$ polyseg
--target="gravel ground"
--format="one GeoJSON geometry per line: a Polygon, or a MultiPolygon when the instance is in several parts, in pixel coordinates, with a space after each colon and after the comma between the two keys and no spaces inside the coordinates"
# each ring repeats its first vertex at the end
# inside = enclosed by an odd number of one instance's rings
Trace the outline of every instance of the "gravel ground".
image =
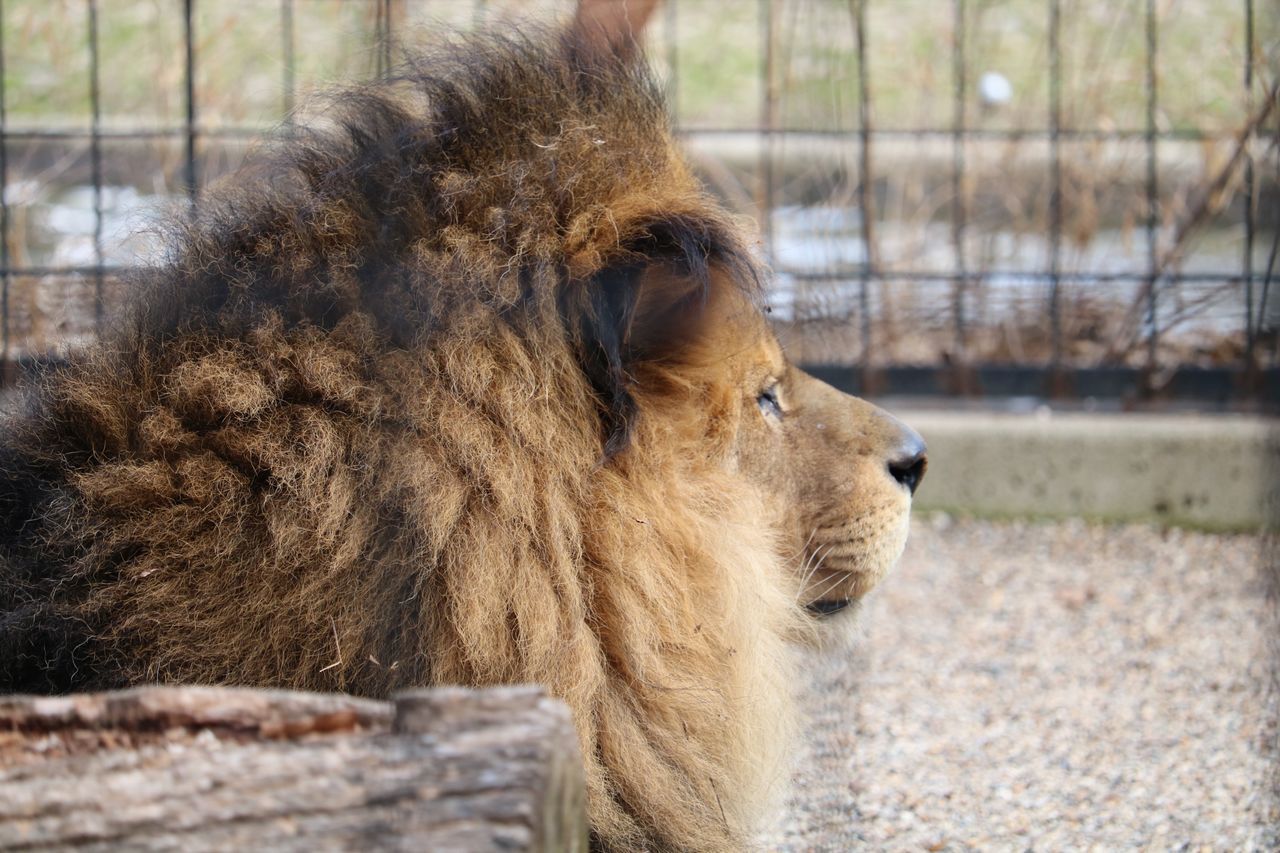
{"type": "Polygon", "coordinates": [[[817,667],[805,700],[810,730],[784,823],[767,838],[765,848],[791,850],[887,849],[892,850],[1039,849],[1280,850],[1280,813],[1274,793],[1275,714],[1266,712],[1270,668],[1263,637],[1274,637],[1275,623],[1267,622],[1257,536],[1204,534],[1150,527],[956,521],[940,516],[918,521],[902,564],[870,604],[860,645],[845,660],[817,667]]]}

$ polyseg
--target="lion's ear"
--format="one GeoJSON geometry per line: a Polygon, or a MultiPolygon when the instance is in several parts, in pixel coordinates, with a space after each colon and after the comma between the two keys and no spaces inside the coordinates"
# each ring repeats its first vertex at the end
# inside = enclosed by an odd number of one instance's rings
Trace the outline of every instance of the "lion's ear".
{"type": "Polygon", "coordinates": [[[657,4],[657,0],[579,0],[571,28],[571,34],[586,49],[592,50],[604,55],[614,55],[626,61],[632,60],[640,50],[641,35],[657,4]]]}
{"type": "Polygon", "coordinates": [[[638,366],[645,362],[676,361],[703,339],[716,314],[710,308],[734,294],[753,302],[759,297],[759,278],[754,261],[728,228],[690,217],[672,216],[644,221],[619,230],[625,236],[613,251],[601,254],[606,260],[597,270],[566,289],[562,306],[571,334],[575,336],[582,367],[600,402],[606,461],[627,448],[639,413],[632,390],[638,366]]]}

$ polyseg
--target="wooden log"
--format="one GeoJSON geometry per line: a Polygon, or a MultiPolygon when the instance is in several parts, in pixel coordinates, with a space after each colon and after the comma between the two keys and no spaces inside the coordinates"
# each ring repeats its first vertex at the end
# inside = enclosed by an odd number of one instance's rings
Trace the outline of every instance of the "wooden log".
{"type": "Polygon", "coordinates": [[[447,688],[408,692],[388,704],[342,696],[224,688],[178,687],[59,697],[0,697],[0,849],[41,848],[183,850],[240,849],[318,850],[417,849],[436,850],[586,850],[585,793],[577,737],[567,708],[535,687],[479,689],[447,688]]]}

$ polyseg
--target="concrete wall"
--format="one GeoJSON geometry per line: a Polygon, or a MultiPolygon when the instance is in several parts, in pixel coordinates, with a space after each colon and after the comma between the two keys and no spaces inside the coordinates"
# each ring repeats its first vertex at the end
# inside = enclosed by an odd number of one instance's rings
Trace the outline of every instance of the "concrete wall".
{"type": "Polygon", "coordinates": [[[1280,421],[1244,416],[1214,415],[1072,414],[1048,413],[1016,414],[898,410],[899,416],[922,433],[929,444],[929,469],[917,496],[916,508],[995,516],[1079,516],[1108,520],[1148,520],[1213,529],[1257,529],[1265,526],[1280,527],[1280,421]]]}

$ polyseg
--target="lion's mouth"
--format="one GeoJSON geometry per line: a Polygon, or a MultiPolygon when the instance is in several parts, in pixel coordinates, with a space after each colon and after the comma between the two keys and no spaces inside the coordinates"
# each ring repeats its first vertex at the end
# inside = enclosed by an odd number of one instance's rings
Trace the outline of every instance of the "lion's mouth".
{"type": "Polygon", "coordinates": [[[819,600],[811,602],[805,606],[812,613],[819,616],[827,616],[842,611],[852,603],[852,599],[848,598],[841,599],[819,600]]]}

